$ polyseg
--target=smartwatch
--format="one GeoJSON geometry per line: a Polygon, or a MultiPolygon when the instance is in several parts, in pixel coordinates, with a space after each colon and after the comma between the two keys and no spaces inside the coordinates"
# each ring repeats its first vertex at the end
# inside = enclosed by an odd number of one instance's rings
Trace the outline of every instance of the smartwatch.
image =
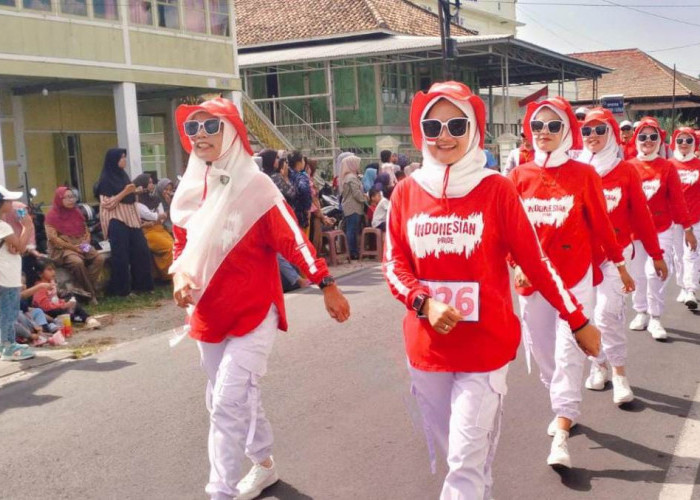
{"type": "Polygon", "coordinates": [[[425,303],[429,297],[429,295],[425,294],[420,294],[415,297],[415,298],[412,304],[412,309],[418,313],[419,314],[420,314],[422,310],[425,303]]]}
{"type": "Polygon", "coordinates": [[[336,282],[334,277],[329,275],[329,276],[324,277],[319,284],[319,289],[323,290],[324,289],[329,286],[335,284],[335,281],[336,282]]]}

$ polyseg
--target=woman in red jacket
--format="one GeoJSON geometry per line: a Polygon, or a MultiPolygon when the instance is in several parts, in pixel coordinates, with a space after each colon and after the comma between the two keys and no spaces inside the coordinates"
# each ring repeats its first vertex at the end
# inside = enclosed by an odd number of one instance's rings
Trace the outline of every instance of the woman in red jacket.
{"type": "MultiPolygon", "coordinates": [[[[549,100],[529,105],[523,121],[525,133],[534,138],[535,161],[519,167],[511,172],[510,177],[522,199],[529,218],[537,232],[542,248],[562,277],[564,283],[582,305],[587,315],[592,315],[594,300],[593,265],[593,238],[602,244],[606,258],[615,265],[626,288],[631,290],[634,285],[625,268],[625,261],[608,217],[600,178],[591,166],[569,159],[569,150],[582,150],[582,140],[578,123],[568,102],[559,96],[549,100]]],[[[570,467],[571,463],[567,442],[570,429],[579,418],[586,355],[570,340],[568,325],[560,320],[557,313],[532,286],[527,272],[516,267],[515,282],[520,298],[521,312],[527,352],[532,354],[540,369],[540,378],[550,393],[551,406],[555,417],[548,427],[548,434],[554,437],[548,464],[570,467]]]]}
{"type": "MultiPolygon", "coordinates": [[[[618,124],[611,112],[602,108],[595,108],[588,113],[582,124],[582,133],[585,150],[579,161],[591,164],[602,179],[602,185],[608,213],[616,233],[617,241],[624,249],[623,254],[626,260],[631,259],[633,251],[632,233],[636,234],[653,260],[654,267],[663,277],[668,273],[651,215],[647,206],[639,175],[633,165],[619,159],[620,135],[618,124]]],[[[607,382],[612,379],[613,391],[613,402],[618,405],[632,401],[634,396],[629,384],[625,368],[627,357],[627,342],[625,320],[625,287],[614,264],[605,258],[601,249],[594,248],[595,266],[599,266],[603,281],[596,287],[595,324],[601,330],[603,350],[598,359],[592,363],[590,374],[585,383],[586,388],[593,390],[603,390],[607,382]],[[612,378],[607,363],[612,366],[612,378]]]]}
{"type": "MultiPolygon", "coordinates": [[[[673,132],[671,145],[673,156],[670,161],[677,169],[680,179],[684,196],[689,213],[693,233],[697,239],[700,234],[700,161],[695,154],[698,149],[698,145],[694,130],[688,127],[682,127],[673,132]]],[[[677,300],[692,310],[698,309],[697,293],[700,276],[700,269],[697,251],[692,251],[684,242],[684,235],[682,226],[674,223],[674,261],[677,283],[681,289],[677,300]]]]}
{"type": "Polygon", "coordinates": [[[317,259],[313,248],[298,226],[292,211],[275,185],[254,163],[245,127],[233,102],[218,98],[193,106],[182,105],[176,111],[177,125],[183,147],[191,153],[186,171],[173,199],[171,209],[175,238],[175,260],[172,266],[175,299],[179,307],[187,308],[190,336],[197,340],[202,365],[208,377],[206,404],[210,414],[209,455],[211,470],[206,491],[213,499],[253,499],[278,479],[272,456],[272,430],[261,406],[258,384],[265,372],[277,329],[287,330],[287,325],[277,259],[278,252],[302,270],[307,277],[323,289],[326,307],[331,317],[342,323],[350,316],[348,304],[331,277],[323,260],[317,259]],[[241,481],[243,461],[246,454],[255,464],[241,481]]]}
{"type": "Polygon", "coordinates": [[[423,152],[424,166],[395,188],[389,205],[384,272],[392,293],[407,307],[403,328],[413,392],[423,415],[432,456],[434,442],[447,459],[449,470],[444,482],[441,498],[490,499],[492,463],[499,430],[502,399],[506,392],[506,370],[520,343],[520,326],[512,307],[506,258],[509,253],[529,273],[534,284],[570,326],[568,335],[586,351],[595,354],[599,351],[599,333],[587,320],[581,309],[539,247],[535,233],[509,180],[484,167],[485,108],[482,101],[460,82],[435,83],[427,93],[416,93],[411,106],[411,123],[414,145],[423,152]]]}
{"type": "MultiPolygon", "coordinates": [[[[692,223],[683,194],[679,174],[671,162],[660,157],[659,152],[662,146],[663,132],[655,118],[646,117],[641,120],[634,137],[639,155],[631,161],[641,178],[643,188],[655,225],[659,241],[667,266],[672,267],[673,243],[672,223],[680,224],[685,231],[685,241],[692,251],[696,250],[697,243],[692,227],[692,223]]],[[[654,339],[661,340],[668,338],[660,319],[664,311],[665,292],[667,281],[662,279],[654,269],[652,260],[639,242],[635,241],[635,253],[631,265],[631,271],[637,285],[633,298],[633,307],[637,313],[628,327],[633,330],[648,330],[654,339]]]]}

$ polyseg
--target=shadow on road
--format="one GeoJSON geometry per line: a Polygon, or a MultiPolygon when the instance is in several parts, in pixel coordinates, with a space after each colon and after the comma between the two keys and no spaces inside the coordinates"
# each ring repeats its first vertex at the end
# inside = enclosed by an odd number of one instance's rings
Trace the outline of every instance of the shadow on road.
{"type": "Polygon", "coordinates": [[[314,498],[301,492],[291,485],[281,480],[274,485],[266,489],[259,498],[262,499],[272,499],[274,498],[288,500],[312,500],[314,498]]]}
{"type": "Polygon", "coordinates": [[[12,408],[18,408],[40,406],[50,403],[60,398],[60,396],[52,395],[36,395],[37,392],[62,375],[70,371],[112,372],[133,365],[133,362],[118,360],[107,362],[100,362],[96,359],[88,359],[67,363],[56,364],[52,367],[29,379],[21,379],[6,385],[0,389],[0,414],[12,408]]]}
{"type": "Polygon", "coordinates": [[[645,388],[637,387],[632,387],[636,398],[633,404],[640,406],[644,409],[648,408],[656,411],[678,417],[687,418],[692,402],[688,399],[679,398],[666,394],[659,393],[645,388]],[[638,398],[646,400],[644,401],[638,398]]]}
{"type": "Polygon", "coordinates": [[[676,329],[672,328],[666,328],[667,332],[671,334],[676,335],[676,337],[669,337],[666,342],[671,343],[678,342],[682,342],[692,344],[700,345],[700,336],[696,333],[676,329]]]}

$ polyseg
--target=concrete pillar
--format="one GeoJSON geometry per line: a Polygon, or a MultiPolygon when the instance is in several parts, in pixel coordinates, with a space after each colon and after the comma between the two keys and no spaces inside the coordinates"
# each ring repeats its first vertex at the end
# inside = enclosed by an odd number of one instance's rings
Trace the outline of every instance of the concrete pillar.
{"type": "Polygon", "coordinates": [[[0,121],[0,185],[6,186],[5,166],[4,161],[4,156],[2,140],[2,126],[4,122],[0,121]]]}
{"type": "Polygon", "coordinates": [[[132,179],[137,175],[142,174],[140,135],[138,119],[138,110],[135,84],[130,82],[123,82],[125,83],[116,84],[113,88],[118,141],[119,147],[127,149],[128,171],[129,175],[132,179]]]}
{"type": "Polygon", "coordinates": [[[175,110],[177,106],[177,101],[171,98],[168,110],[165,116],[164,130],[167,164],[167,169],[168,177],[175,182],[177,175],[182,175],[185,169],[184,152],[181,146],[177,125],[175,121],[175,110]]]}
{"type": "MultiPolygon", "coordinates": [[[[21,96],[12,96],[11,99],[13,122],[13,127],[15,139],[16,160],[18,165],[19,181],[24,183],[27,170],[27,162],[25,138],[24,134],[25,132],[24,122],[23,103],[21,96]]],[[[25,186],[25,189],[29,189],[29,186],[25,186]]]]}

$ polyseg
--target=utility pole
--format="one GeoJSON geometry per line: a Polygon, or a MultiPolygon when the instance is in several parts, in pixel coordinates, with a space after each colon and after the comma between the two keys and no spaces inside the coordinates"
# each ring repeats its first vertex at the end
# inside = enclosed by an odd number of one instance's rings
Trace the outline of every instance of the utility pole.
{"type": "Polygon", "coordinates": [[[672,106],[672,121],[670,133],[672,134],[675,130],[676,118],[676,102],[675,104],[676,96],[676,64],[674,64],[673,71],[673,83],[672,106]]]}
{"type": "Polygon", "coordinates": [[[461,0],[438,0],[438,4],[440,27],[442,53],[443,75],[443,80],[450,80],[454,78],[452,64],[457,55],[457,52],[454,40],[451,37],[451,26],[452,20],[459,13],[461,6],[461,0]],[[452,7],[455,7],[455,14],[452,13],[452,7]]]}

